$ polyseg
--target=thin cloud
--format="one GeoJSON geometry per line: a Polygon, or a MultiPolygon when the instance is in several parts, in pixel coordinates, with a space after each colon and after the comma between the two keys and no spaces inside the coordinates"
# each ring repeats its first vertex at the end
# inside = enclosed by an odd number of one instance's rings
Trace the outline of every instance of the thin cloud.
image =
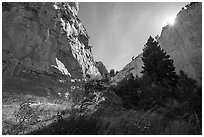
{"type": "Polygon", "coordinates": [[[188,3],[158,3],[141,3],[137,2],[127,3],[105,3],[97,2],[95,3],[80,3],[79,17],[81,18],[82,22],[85,26],[90,36],[90,43],[93,47],[93,54],[96,60],[102,61],[106,66],[108,70],[112,69],[121,70],[125,65],[131,61],[132,56],[136,56],[142,52],[143,47],[147,40],[150,35],[154,37],[155,36],[160,34],[162,29],[164,20],[173,14],[178,13],[180,9],[188,3]]]}

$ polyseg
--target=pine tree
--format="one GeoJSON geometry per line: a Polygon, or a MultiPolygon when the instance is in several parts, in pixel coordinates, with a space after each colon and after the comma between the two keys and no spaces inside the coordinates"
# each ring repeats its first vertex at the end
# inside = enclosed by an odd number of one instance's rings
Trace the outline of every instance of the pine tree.
{"type": "Polygon", "coordinates": [[[171,57],[165,53],[163,49],[159,46],[157,41],[156,41],[150,36],[143,50],[143,53],[142,60],[144,64],[142,67],[143,69],[142,73],[146,75],[152,80],[154,84],[159,85],[170,87],[176,87],[177,81],[178,81],[178,77],[176,73],[175,72],[175,68],[173,64],[173,60],[169,58],[171,57]]]}

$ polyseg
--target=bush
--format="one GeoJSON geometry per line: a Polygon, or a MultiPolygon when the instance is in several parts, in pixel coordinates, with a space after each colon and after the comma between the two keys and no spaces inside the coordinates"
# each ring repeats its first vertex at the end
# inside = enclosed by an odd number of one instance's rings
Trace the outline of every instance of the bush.
{"type": "Polygon", "coordinates": [[[156,106],[158,106],[163,107],[166,102],[167,98],[169,98],[171,93],[171,91],[170,90],[166,88],[161,86],[153,85],[151,80],[150,80],[148,76],[144,75],[140,78],[130,79],[125,78],[120,82],[118,84],[114,89],[115,93],[122,99],[124,103],[124,107],[130,109],[134,109],[132,108],[147,110],[154,108],[156,106]]]}
{"type": "Polygon", "coordinates": [[[124,107],[130,109],[145,110],[145,111],[149,110],[153,110],[164,115],[166,118],[178,120],[180,119],[184,120],[189,121],[189,119],[194,119],[194,123],[195,121],[199,127],[201,127],[202,115],[202,88],[196,85],[196,81],[188,77],[185,73],[181,72],[179,76],[177,87],[179,87],[175,89],[167,88],[160,85],[154,85],[151,80],[148,76],[144,75],[140,78],[131,79],[129,80],[125,79],[118,83],[119,84],[115,87],[113,89],[118,96],[123,100],[124,107]]]}
{"type": "Polygon", "coordinates": [[[195,128],[196,125],[192,122],[191,121],[177,120],[168,119],[163,116],[151,111],[139,111],[141,112],[135,111],[131,111],[124,113],[123,116],[122,116],[112,123],[106,131],[106,134],[111,135],[179,135],[198,134],[202,134],[199,130],[195,128]]]}
{"type": "Polygon", "coordinates": [[[72,97],[71,97],[74,103],[73,102],[72,110],[74,110],[74,109],[80,113],[84,115],[96,111],[98,107],[100,102],[101,102],[105,99],[103,93],[103,92],[107,87],[107,81],[101,80],[89,80],[91,81],[87,81],[84,86],[84,90],[81,90],[72,92],[72,97]]]}
{"type": "Polygon", "coordinates": [[[92,90],[96,90],[100,91],[104,90],[110,85],[109,80],[105,79],[101,79],[103,80],[90,80],[85,83],[85,90],[87,91],[92,90]]]}
{"type": "Polygon", "coordinates": [[[182,116],[186,119],[188,120],[192,115],[196,115],[201,118],[202,116],[202,88],[197,86],[196,81],[190,78],[182,71],[181,70],[179,77],[178,84],[178,88],[173,91],[173,95],[174,95],[172,98],[176,99],[179,105],[175,108],[175,110],[172,109],[173,112],[178,111],[180,116],[182,116]]]}
{"type": "Polygon", "coordinates": [[[190,78],[182,71],[181,70],[179,77],[178,87],[177,91],[176,91],[179,97],[180,101],[180,103],[183,105],[179,108],[183,110],[183,115],[185,115],[185,118],[189,119],[191,117],[189,116],[195,115],[193,116],[198,115],[196,116],[200,118],[198,119],[202,119],[202,87],[197,86],[197,85],[196,81],[190,78]]]}
{"type": "Polygon", "coordinates": [[[97,119],[94,117],[90,117],[82,115],[77,115],[73,114],[67,119],[69,120],[65,120],[61,122],[59,122],[59,121],[53,125],[53,129],[55,129],[53,133],[51,134],[55,134],[72,135],[92,135],[97,134],[98,129],[97,128],[97,119]]]}
{"type": "Polygon", "coordinates": [[[99,131],[99,119],[96,118],[91,115],[80,115],[76,113],[72,113],[67,119],[64,119],[60,116],[57,117],[52,124],[47,127],[41,129],[37,131],[30,133],[32,135],[96,135],[99,131]]]}
{"type": "Polygon", "coordinates": [[[127,80],[126,78],[124,79],[118,83],[118,84],[114,89],[114,90],[117,96],[118,95],[122,99],[124,103],[124,107],[127,108],[132,108],[136,106],[137,106],[137,105],[139,101],[139,88],[140,86],[137,80],[131,79],[127,80]]]}

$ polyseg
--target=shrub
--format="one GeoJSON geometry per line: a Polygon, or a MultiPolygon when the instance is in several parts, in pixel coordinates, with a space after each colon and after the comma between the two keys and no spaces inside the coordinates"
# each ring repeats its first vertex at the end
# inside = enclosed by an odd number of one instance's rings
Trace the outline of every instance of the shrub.
{"type": "Polygon", "coordinates": [[[197,86],[197,85],[196,81],[190,78],[182,71],[181,70],[179,77],[178,87],[177,91],[179,98],[180,96],[180,101],[182,104],[181,109],[184,110],[185,116],[189,118],[192,115],[197,115],[201,120],[202,116],[202,87],[197,86]]]}
{"type": "Polygon", "coordinates": [[[72,135],[95,135],[98,133],[99,129],[98,125],[101,125],[97,122],[100,121],[95,117],[90,116],[92,115],[79,115],[76,113],[71,115],[66,119],[60,118],[59,118],[53,123],[47,127],[44,128],[34,132],[33,132],[29,134],[36,135],[72,135]]]}
{"type": "Polygon", "coordinates": [[[130,109],[134,109],[132,108],[147,110],[154,108],[156,106],[164,107],[164,105],[169,97],[170,97],[171,91],[168,89],[164,87],[155,85],[152,85],[152,82],[150,78],[149,80],[149,77],[145,75],[144,75],[140,78],[139,78],[131,79],[133,78],[127,79],[126,78],[119,82],[117,86],[114,89],[115,93],[122,99],[124,103],[124,107],[130,109]]]}
{"type": "Polygon", "coordinates": [[[105,99],[103,95],[103,91],[107,88],[107,81],[101,80],[89,80],[91,81],[87,81],[84,86],[84,90],[78,90],[71,93],[73,102],[72,110],[75,110],[84,115],[90,113],[94,112],[98,107],[100,102],[104,100],[105,99]]]}
{"type": "Polygon", "coordinates": [[[135,111],[130,111],[125,113],[120,117],[112,123],[111,123],[109,127],[106,131],[105,133],[109,135],[179,135],[198,134],[202,134],[199,130],[195,128],[195,124],[190,121],[168,119],[163,116],[151,111],[139,111],[141,112],[135,111]]]}
{"type": "Polygon", "coordinates": [[[118,84],[114,89],[115,93],[122,99],[124,103],[124,107],[127,108],[132,108],[136,106],[137,106],[137,105],[139,101],[139,82],[138,84],[137,80],[131,79],[127,80],[126,78],[124,79],[118,83],[118,84]]]}

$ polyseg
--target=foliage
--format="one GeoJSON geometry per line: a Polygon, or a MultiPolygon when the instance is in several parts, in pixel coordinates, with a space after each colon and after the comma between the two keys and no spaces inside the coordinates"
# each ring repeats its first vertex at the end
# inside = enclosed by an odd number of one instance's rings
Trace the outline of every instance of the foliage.
{"type": "Polygon", "coordinates": [[[84,90],[77,90],[72,93],[72,97],[71,97],[73,101],[72,110],[75,109],[73,110],[77,111],[83,115],[88,114],[95,111],[98,108],[99,104],[100,103],[105,99],[102,91],[106,89],[107,88],[108,80],[107,82],[104,78],[103,80],[91,80],[87,81],[84,85],[84,90]]]}
{"type": "Polygon", "coordinates": [[[179,86],[178,90],[177,90],[180,101],[183,105],[182,104],[182,109],[184,109],[185,114],[185,118],[189,118],[190,116],[195,115],[201,119],[202,117],[202,87],[197,86],[197,85],[196,81],[190,78],[182,71],[181,70],[179,77],[178,88],[179,86]]]}
{"type": "Polygon", "coordinates": [[[116,86],[114,90],[117,95],[122,99],[124,103],[124,107],[127,108],[131,108],[137,105],[139,101],[139,92],[138,87],[139,89],[139,82],[138,84],[137,80],[131,79],[123,79],[123,80],[119,82],[117,88],[116,86]]]}
{"type": "Polygon", "coordinates": [[[98,129],[97,128],[97,119],[93,117],[90,117],[82,115],[72,115],[66,120],[57,121],[56,123],[55,123],[51,125],[52,130],[53,128],[52,132],[47,133],[49,134],[66,135],[92,135],[97,134],[98,129]]]}
{"type": "Polygon", "coordinates": [[[64,119],[62,115],[58,113],[55,119],[53,119],[53,123],[48,126],[33,132],[32,132],[28,134],[35,135],[95,135],[97,134],[99,129],[98,127],[100,120],[96,117],[93,116],[95,115],[81,115],[77,112],[79,111],[75,111],[71,113],[68,118],[64,119]]]}
{"type": "Polygon", "coordinates": [[[114,88],[113,89],[118,96],[123,100],[125,109],[126,108],[133,109],[133,108],[138,109],[148,110],[155,107],[156,106],[164,106],[165,103],[167,99],[170,95],[171,94],[170,90],[164,87],[160,86],[152,86],[151,81],[148,76],[144,75],[140,78],[135,78],[132,76],[134,78],[131,78],[131,76],[128,77],[119,82],[118,85],[114,88]]]}
{"type": "MultiPolygon", "coordinates": [[[[188,77],[184,72],[181,72],[179,76],[177,87],[173,90],[161,85],[156,85],[152,84],[152,80],[146,75],[139,77],[135,77],[131,74],[127,75],[127,77],[120,82],[119,82],[117,86],[110,86],[108,81],[100,80],[92,80],[85,82],[85,90],[75,90],[70,98],[74,97],[75,102],[74,106],[78,105],[78,108],[74,107],[69,110],[64,110],[69,112],[63,115],[64,112],[58,113],[55,112],[55,117],[51,117],[50,120],[51,124],[45,127],[30,133],[29,134],[47,134],[66,135],[64,134],[73,135],[95,135],[99,134],[112,135],[155,135],[168,135],[201,134],[202,120],[202,103],[201,88],[197,87],[196,82],[188,77]],[[116,107],[115,103],[112,107],[106,102],[115,101],[112,96],[108,97],[106,96],[105,101],[101,103],[105,94],[109,93],[113,90],[122,100],[124,105],[124,109],[112,109],[116,107]],[[109,105],[102,105],[105,103],[109,105]]],[[[18,129],[22,131],[22,128],[31,123],[37,123],[31,120],[38,119],[39,109],[31,107],[28,102],[23,102],[19,110],[19,114],[21,114],[21,119],[25,119],[25,125],[18,129]],[[36,115],[35,119],[32,115],[36,115]],[[30,123],[27,119],[31,119],[30,123]]],[[[42,113],[45,113],[44,109],[42,113]]]]}
{"type": "MultiPolygon", "coordinates": [[[[127,76],[127,78],[122,81],[114,88],[108,88],[108,83],[100,80],[96,80],[88,81],[85,85],[86,89],[77,93],[76,96],[81,92],[83,95],[80,105],[83,106],[88,102],[89,103],[82,112],[72,108],[66,116],[59,113],[55,116],[50,125],[30,133],[29,134],[39,134],[70,135],[96,135],[100,134],[117,135],[160,135],[164,134],[168,135],[201,134],[201,117],[199,116],[201,112],[200,104],[201,98],[199,89],[196,85],[195,81],[189,78],[182,71],[178,81],[178,89],[175,90],[177,98],[174,97],[169,89],[160,85],[155,86],[149,77],[145,75],[139,78],[135,78],[131,75],[127,76]],[[106,107],[101,110],[94,106],[96,104],[100,104],[100,100],[103,96],[103,93],[107,90],[114,90],[117,95],[123,100],[125,109],[115,110],[110,110],[106,107]],[[93,106],[97,109],[92,109],[92,113],[86,113],[90,108],[90,106],[93,106]],[[174,106],[171,100],[175,99],[179,104],[174,106]],[[183,94],[188,91],[188,96],[183,94]],[[195,100],[199,100],[198,102],[194,104],[195,100]],[[188,117],[184,115],[187,113],[188,117]],[[133,111],[128,109],[134,109],[133,111]],[[110,114],[106,111],[110,112],[110,114]]],[[[28,106],[26,110],[31,110],[28,106]]]]}
{"type": "Polygon", "coordinates": [[[159,85],[165,86],[169,88],[172,87],[176,87],[177,82],[177,78],[178,79],[175,71],[175,67],[173,65],[173,61],[168,54],[167,56],[165,51],[159,46],[158,47],[158,42],[156,41],[150,36],[143,50],[143,53],[142,60],[144,64],[144,66],[142,66],[143,70],[144,71],[140,72],[146,75],[152,80],[154,84],[159,85]]]}
{"type": "Polygon", "coordinates": [[[113,89],[118,96],[123,100],[124,106],[125,108],[138,110],[142,110],[146,111],[151,110],[161,114],[165,117],[169,119],[181,120],[190,121],[194,122],[198,129],[201,129],[202,113],[202,89],[196,85],[196,81],[188,77],[185,73],[181,72],[179,76],[178,83],[178,87],[173,90],[161,85],[152,85],[152,81],[147,75],[143,75],[143,76],[139,78],[129,79],[124,79],[115,87],[113,89]]]}
{"type": "Polygon", "coordinates": [[[42,134],[48,135],[52,134],[53,135],[105,135],[175,135],[198,134],[202,133],[196,127],[195,123],[190,120],[189,121],[168,119],[163,116],[151,111],[124,111],[119,113],[121,114],[114,117],[110,117],[108,121],[106,121],[102,118],[94,114],[88,115],[79,115],[75,114],[71,115],[66,119],[61,118],[49,126],[44,128],[29,134],[40,135],[44,135],[42,134]]]}
{"type": "Polygon", "coordinates": [[[143,112],[143,111],[140,112],[136,111],[138,112],[132,114],[127,112],[126,111],[128,118],[121,118],[113,124],[110,127],[110,129],[107,134],[110,135],[180,135],[197,134],[201,134],[201,132],[195,128],[196,125],[190,121],[178,120],[167,119],[164,117],[163,116],[151,111],[147,111],[143,112]]]}
{"type": "MultiPolygon", "coordinates": [[[[190,78],[182,71],[181,71],[179,76],[178,85],[178,89],[175,89],[174,96],[174,97],[176,100],[178,105],[174,107],[169,108],[166,113],[165,115],[172,118],[181,118],[185,120],[194,119],[194,120],[201,128],[202,114],[202,88],[197,86],[197,85],[196,81],[190,78]]],[[[172,103],[170,103],[169,106],[172,106],[172,103]]]]}
{"type": "Polygon", "coordinates": [[[93,90],[93,89],[96,90],[100,90],[100,91],[105,89],[108,87],[106,87],[108,83],[108,81],[102,80],[91,80],[85,83],[85,89],[86,91],[93,90]]]}

